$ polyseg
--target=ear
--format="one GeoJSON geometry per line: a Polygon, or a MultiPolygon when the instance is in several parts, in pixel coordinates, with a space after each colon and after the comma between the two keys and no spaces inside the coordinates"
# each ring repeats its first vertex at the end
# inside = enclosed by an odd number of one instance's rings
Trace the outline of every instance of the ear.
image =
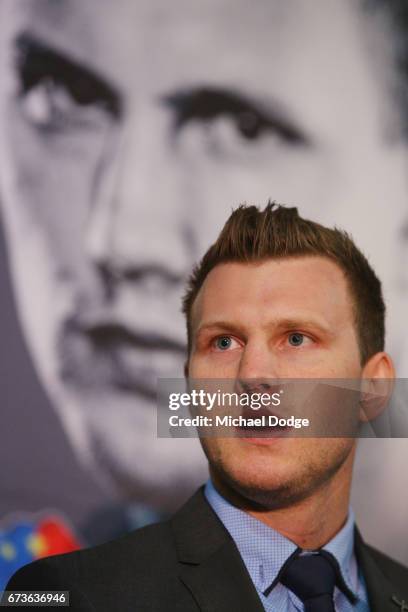
{"type": "Polygon", "coordinates": [[[384,352],[380,352],[373,355],[366,363],[362,371],[362,378],[359,421],[366,422],[371,421],[380,416],[387,406],[389,402],[393,392],[395,381],[395,370],[393,362],[390,356],[384,352]]]}

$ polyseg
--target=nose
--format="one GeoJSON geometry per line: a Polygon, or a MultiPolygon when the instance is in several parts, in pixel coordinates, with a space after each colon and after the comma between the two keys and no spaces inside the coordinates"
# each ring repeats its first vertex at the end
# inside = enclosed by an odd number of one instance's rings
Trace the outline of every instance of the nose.
{"type": "Polygon", "coordinates": [[[266,342],[260,339],[255,342],[251,341],[247,343],[242,354],[237,375],[237,381],[239,386],[244,390],[248,389],[259,392],[266,391],[268,386],[279,378],[280,374],[276,355],[271,351],[266,342]]]}
{"type": "Polygon", "coordinates": [[[150,106],[128,119],[116,141],[111,147],[101,176],[100,185],[88,222],[86,242],[89,254],[98,266],[112,275],[139,277],[145,275],[160,277],[172,283],[182,282],[192,266],[193,243],[185,209],[188,204],[188,194],[183,189],[183,170],[178,161],[171,137],[171,129],[163,109],[150,106]]]}

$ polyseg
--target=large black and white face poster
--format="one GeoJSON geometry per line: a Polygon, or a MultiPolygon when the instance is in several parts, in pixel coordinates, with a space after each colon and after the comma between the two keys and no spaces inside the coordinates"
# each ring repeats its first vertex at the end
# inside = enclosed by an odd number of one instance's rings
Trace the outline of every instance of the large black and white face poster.
{"type": "MultiPolygon", "coordinates": [[[[2,581],[21,563],[56,549],[98,543],[174,510],[206,477],[206,464],[198,441],[156,438],[156,379],[182,376],[185,357],[185,323],[179,306],[187,274],[216,236],[233,207],[242,202],[264,205],[269,199],[299,207],[302,216],[349,231],[370,260],[382,280],[387,303],[387,348],[396,360],[399,377],[408,373],[406,246],[408,202],[407,43],[408,12],[403,1],[290,0],[204,0],[200,2],[153,0],[0,0],[0,206],[2,218],[0,343],[1,425],[0,562],[2,581]]],[[[361,528],[373,543],[401,560],[408,561],[408,547],[400,535],[408,508],[408,495],[401,489],[400,474],[408,453],[407,440],[362,440],[352,500],[361,528]]]]}

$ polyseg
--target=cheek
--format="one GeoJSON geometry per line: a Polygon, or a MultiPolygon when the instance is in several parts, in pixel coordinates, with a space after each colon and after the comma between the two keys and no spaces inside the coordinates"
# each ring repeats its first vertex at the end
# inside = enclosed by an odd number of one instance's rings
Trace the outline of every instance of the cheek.
{"type": "Polygon", "coordinates": [[[301,453],[303,460],[309,471],[317,473],[324,474],[328,477],[332,476],[345,465],[351,466],[357,441],[351,437],[348,438],[310,438],[302,441],[303,447],[301,453]]]}
{"type": "Polygon", "coordinates": [[[354,337],[350,337],[350,342],[345,342],[341,349],[335,353],[333,355],[330,359],[330,368],[333,372],[333,377],[342,377],[346,379],[359,379],[361,376],[360,350],[354,337]]]}
{"type": "MultiPolygon", "coordinates": [[[[81,132],[67,129],[60,133],[51,133],[40,130],[28,122],[20,110],[19,101],[12,99],[1,119],[3,136],[4,158],[2,184],[9,188],[11,199],[18,202],[32,222],[46,225],[49,218],[54,227],[61,223],[61,219],[67,220],[70,225],[77,225],[85,219],[89,210],[95,175],[102,156],[103,133],[96,130],[85,130],[81,132]]],[[[68,234],[72,227],[65,227],[64,232],[68,234]]]]}
{"type": "Polygon", "coordinates": [[[359,348],[353,335],[348,338],[343,340],[335,346],[305,350],[294,351],[284,356],[281,360],[282,367],[285,367],[290,376],[298,376],[302,378],[358,378],[361,372],[359,348]]]}
{"type": "Polygon", "coordinates": [[[87,133],[83,138],[77,135],[69,144],[70,137],[51,137],[40,132],[28,124],[21,114],[14,110],[10,115],[15,117],[15,121],[11,122],[12,129],[4,128],[5,135],[1,182],[3,202],[8,231],[14,247],[21,249],[24,235],[32,237],[25,249],[32,249],[30,257],[35,258],[34,251],[40,248],[46,258],[50,257],[58,275],[63,275],[69,270],[77,269],[76,276],[87,266],[87,257],[85,253],[85,243],[89,213],[93,199],[93,192],[101,150],[97,143],[98,137],[91,138],[86,142],[87,133]]]}
{"type": "Polygon", "coordinates": [[[197,352],[191,358],[189,366],[190,377],[203,378],[235,378],[238,372],[241,352],[237,351],[231,351],[223,353],[211,352],[206,352],[201,353],[197,352]]]}

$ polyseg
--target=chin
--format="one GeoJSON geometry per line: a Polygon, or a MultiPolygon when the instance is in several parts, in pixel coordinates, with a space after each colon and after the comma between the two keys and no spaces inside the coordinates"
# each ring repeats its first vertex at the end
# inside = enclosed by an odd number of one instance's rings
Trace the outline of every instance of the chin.
{"type": "Polygon", "coordinates": [[[352,451],[352,445],[340,441],[335,451],[323,453],[311,454],[306,451],[316,449],[316,442],[310,438],[311,444],[306,444],[303,440],[301,445],[291,451],[287,448],[278,453],[268,456],[258,452],[252,452],[248,455],[241,456],[239,463],[235,453],[220,454],[213,463],[213,469],[220,482],[227,488],[239,495],[241,499],[251,504],[272,510],[285,508],[301,502],[320,489],[326,486],[346,462],[352,451]]]}
{"type": "Polygon", "coordinates": [[[246,499],[260,505],[270,507],[275,506],[277,503],[279,507],[284,500],[296,498],[300,495],[298,479],[296,473],[291,473],[290,469],[277,469],[277,466],[271,466],[270,469],[250,470],[246,470],[244,466],[242,470],[232,469],[223,470],[222,478],[227,481],[234,490],[246,499]]]}
{"type": "Polygon", "coordinates": [[[318,487],[317,483],[310,483],[299,477],[287,473],[283,474],[275,473],[242,473],[231,471],[220,471],[220,477],[223,482],[238,495],[244,507],[247,501],[248,507],[275,510],[283,509],[299,503],[305,499],[318,487]]]}

